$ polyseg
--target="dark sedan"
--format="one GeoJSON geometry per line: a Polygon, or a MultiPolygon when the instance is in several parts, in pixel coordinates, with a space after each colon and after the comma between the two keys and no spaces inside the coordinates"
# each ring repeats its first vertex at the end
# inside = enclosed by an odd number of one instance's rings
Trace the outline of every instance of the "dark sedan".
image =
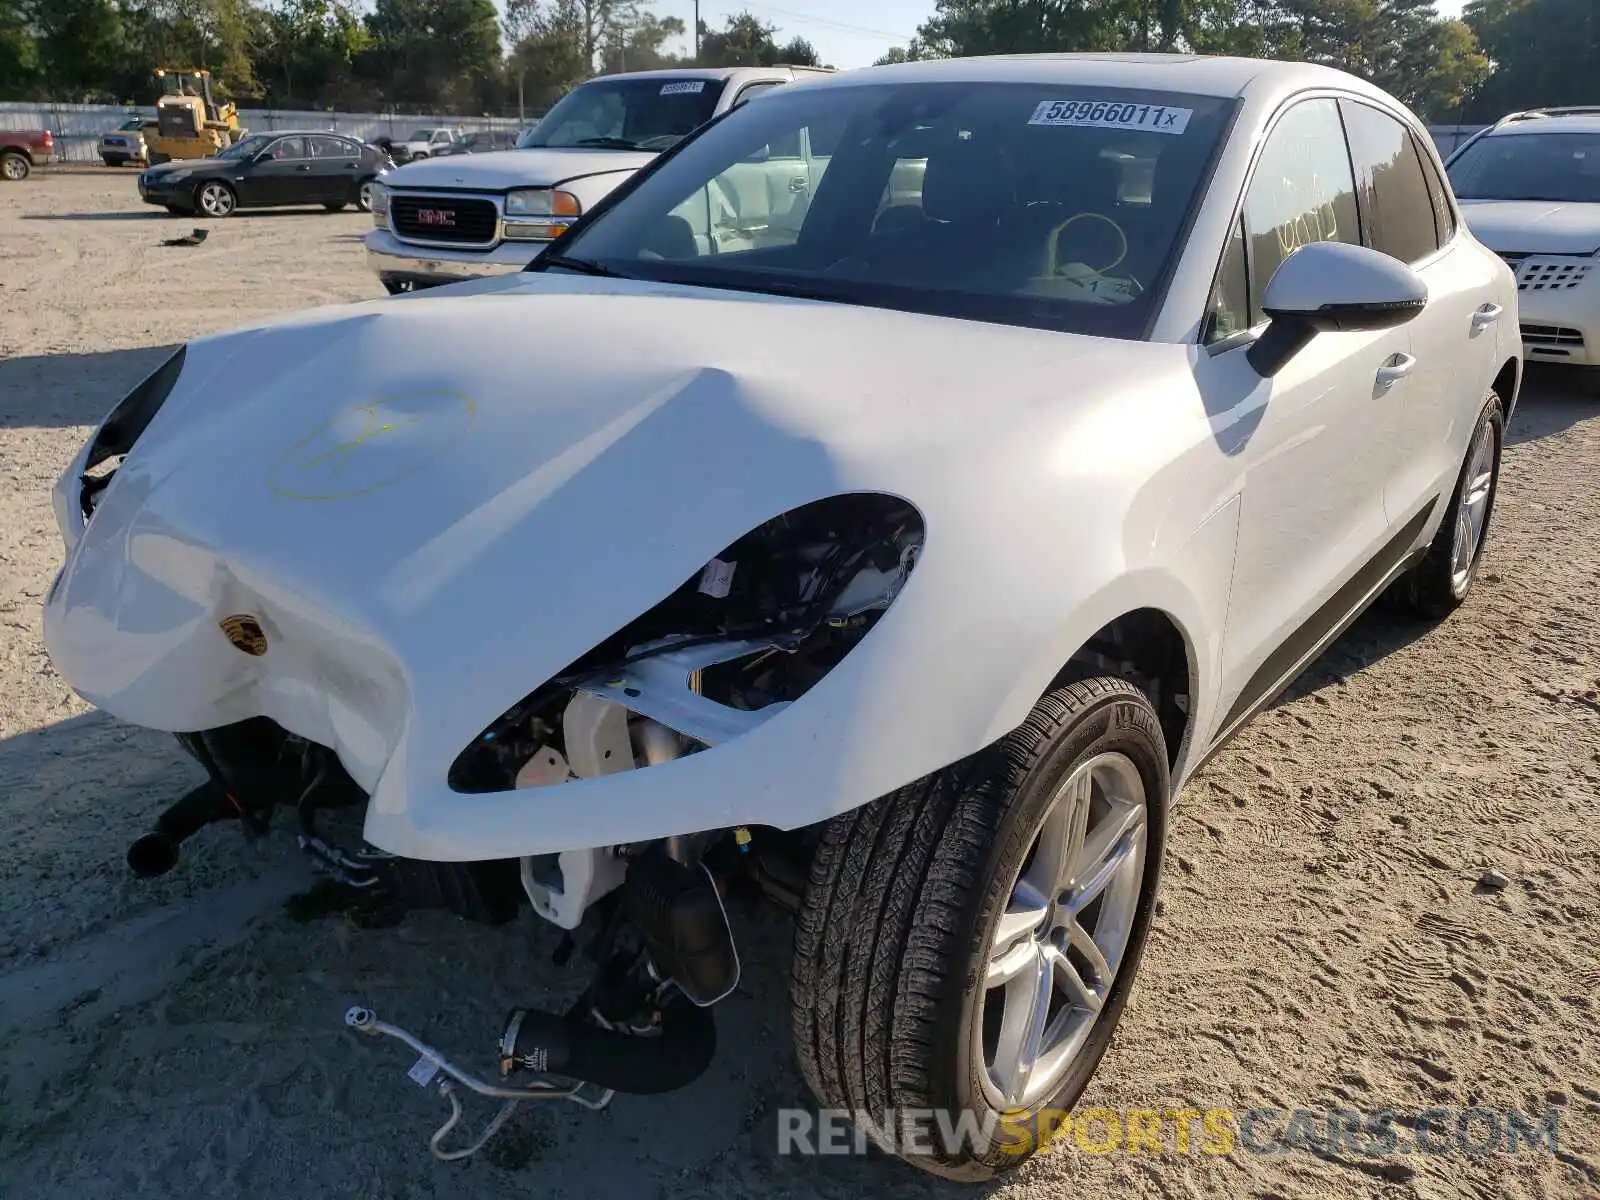
{"type": "Polygon", "coordinates": [[[138,184],[141,197],[146,203],[163,206],[175,214],[195,214],[215,218],[227,217],[237,209],[313,205],[336,211],[353,204],[364,212],[370,209],[371,185],[391,164],[381,150],[353,138],[324,131],[287,131],[249,135],[212,158],[168,162],[140,173],[138,184]]]}

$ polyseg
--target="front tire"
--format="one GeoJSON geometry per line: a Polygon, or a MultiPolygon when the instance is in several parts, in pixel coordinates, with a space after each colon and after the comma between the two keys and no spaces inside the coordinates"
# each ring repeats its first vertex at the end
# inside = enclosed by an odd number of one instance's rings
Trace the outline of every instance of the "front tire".
{"type": "Polygon", "coordinates": [[[1474,429],[1451,501],[1424,559],[1394,584],[1392,603],[1403,611],[1431,619],[1444,619],[1464,602],[1479,572],[1495,503],[1505,428],[1502,401],[1492,389],[1487,395],[1474,429]]]}
{"type": "Polygon", "coordinates": [[[1143,693],[1120,679],[1097,677],[1047,694],[1025,723],[992,747],[831,822],[824,831],[797,924],[792,983],[792,1023],[801,1070],[821,1105],[862,1114],[873,1139],[920,1168],[954,1180],[985,1180],[1022,1163],[1036,1147],[1030,1131],[1041,1109],[1069,1109],[1086,1086],[1107,1047],[1127,998],[1148,930],[1164,837],[1169,780],[1165,745],[1156,713],[1143,693]],[[941,1111],[957,1129],[967,1112],[994,1140],[941,1146],[935,1125],[930,1154],[911,1155],[884,1124],[889,1113],[941,1111]]]}
{"type": "Polygon", "coordinates": [[[196,207],[202,215],[215,219],[222,219],[232,215],[237,205],[237,197],[228,184],[213,180],[202,183],[196,192],[196,207]]]}
{"type": "Polygon", "coordinates": [[[361,182],[358,187],[356,195],[356,206],[360,212],[367,213],[371,212],[374,181],[370,179],[361,182]]]}

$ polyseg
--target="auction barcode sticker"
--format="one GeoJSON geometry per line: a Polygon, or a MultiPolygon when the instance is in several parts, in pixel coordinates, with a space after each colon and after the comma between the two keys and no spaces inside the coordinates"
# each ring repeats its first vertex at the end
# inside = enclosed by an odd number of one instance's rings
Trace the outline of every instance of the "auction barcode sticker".
{"type": "Polygon", "coordinates": [[[1035,109],[1027,124],[1143,130],[1176,135],[1184,133],[1193,114],[1193,109],[1129,102],[1084,100],[1080,101],[1041,101],[1035,109]]]}
{"type": "Polygon", "coordinates": [[[703,92],[705,85],[705,80],[694,80],[668,83],[661,86],[659,95],[688,94],[697,94],[703,92]]]}

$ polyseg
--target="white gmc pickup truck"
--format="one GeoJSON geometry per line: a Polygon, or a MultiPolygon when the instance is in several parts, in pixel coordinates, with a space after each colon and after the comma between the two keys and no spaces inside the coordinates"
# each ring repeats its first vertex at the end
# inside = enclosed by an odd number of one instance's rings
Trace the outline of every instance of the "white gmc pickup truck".
{"type": "MultiPolygon", "coordinates": [[[[641,168],[705,122],[767,90],[824,72],[816,68],[781,66],[770,68],[681,69],[600,76],[578,87],[558,102],[513,150],[424,160],[394,170],[374,190],[372,210],[376,227],[365,239],[370,261],[387,290],[393,293],[522,269],[576,219],[641,168]]],[[[786,157],[757,172],[763,177],[747,197],[730,197],[722,223],[749,227],[773,215],[772,208],[804,207],[810,182],[802,166],[789,170],[786,157]],[[786,170],[776,197],[764,176],[786,170]]],[[[713,239],[717,232],[708,224],[701,235],[713,239]]],[[[707,213],[705,222],[717,223],[720,214],[707,213]]]]}

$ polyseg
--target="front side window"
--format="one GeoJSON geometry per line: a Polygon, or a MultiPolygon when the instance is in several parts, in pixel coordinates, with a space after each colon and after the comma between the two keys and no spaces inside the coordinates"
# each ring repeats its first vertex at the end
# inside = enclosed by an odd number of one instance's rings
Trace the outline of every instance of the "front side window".
{"type": "Polygon", "coordinates": [[[779,81],[761,81],[746,86],[735,100],[733,107],[742,105],[755,97],[780,85],[779,81]]]}
{"type": "Polygon", "coordinates": [[[533,269],[558,269],[563,256],[624,276],[813,298],[1128,338],[1143,337],[1161,296],[1184,229],[1233,111],[1233,100],[1185,94],[1042,84],[911,83],[782,89],[761,103],[739,109],[694,139],[591,225],[563,242],[562,253],[533,269]],[[766,148],[797,143],[805,150],[799,160],[773,157],[766,148]]]}
{"type": "Polygon", "coordinates": [[[1440,248],[1434,209],[1423,168],[1409,131],[1392,117],[1368,105],[1346,101],[1341,103],[1358,183],[1358,192],[1371,246],[1407,264],[1418,262],[1440,248]]]}
{"type": "Polygon", "coordinates": [[[271,134],[254,134],[245,137],[219,152],[216,157],[224,159],[234,159],[247,160],[266,149],[274,141],[271,134]]]}
{"type": "Polygon", "coordinates": [[[1463,200],[1531,200],[1600,204],[1600,133],[1572,132],[1529,133],[1519,132],[1486,135],[1467,148],[1449,165],[1448,176],[1457,196],[1463,200]]]}
{"type": "Polygon", "coordinates": [[[309,157],[306,146],[306,139],[296,136],[280,138],[273,143],[269,151],[269,158],[277,161],[303,159],[309,157]]]}
{"type": "Polygon", "coordinates": [[[1267,285],[1279,265],[1293,252],[1311,242],[1326,241],[1360,244],[1354,180],[1337,103],[1330,98],[1299,102],[1282,117],[1268,138],[1245,196],[1245,218],[1250,255],[1251,326],[1264,319],[1260,304],[1267,285]]]}
{"type": "Polygon", "coordinates": [[[556,104],[521,144],[526,148],[588,148],[664,151],[712,117],[725,82],[713,79],[675,79],[668,77],[613,79],[602,77],[578,87],[556,104]]]}

